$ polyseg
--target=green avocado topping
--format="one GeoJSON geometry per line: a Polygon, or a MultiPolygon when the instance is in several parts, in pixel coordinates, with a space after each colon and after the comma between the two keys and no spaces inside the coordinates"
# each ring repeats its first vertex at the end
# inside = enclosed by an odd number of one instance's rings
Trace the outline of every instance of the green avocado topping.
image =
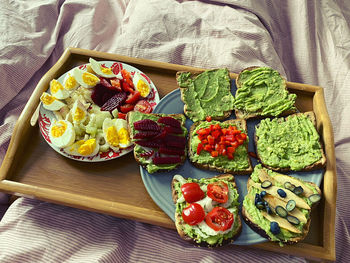
{"type": "Polygon", "coordinates": [[[224,112],[233,110],[234,97],[231,93],[229,73],[227,69],[216,69],[206,71],[191,79],[191,73],[187,72],[185,73],[181,73],[177,79],[179,87],[183,88],[183,100],[187,107],[186,114],[193,122],[204,120],[207,116],[216,117],[224,116],[224,112]]]}
{"type": "MultiPolygon", "coordinates": [[[[185,234],[192,238],[195,242],[200,243],[204,241],[211,245],[221,245],[223,241],[232,238],[236,233],[239,226],[239,215],[238,211],[239,203],[239,194],[237,190],[231,182],[227,180],[219,180],[224,182],[228,185],[229,189],[229,197],[230,205],[226,208],[232,212],[234,216],[234,221],[233,226],[231,230],[220,233],[220,232],[214,235],[208,233],[202,228],[196,225],[194,226],[189,225],[182,221],[181,225],[185,234]]],[[[203,178],[199,179],[191,178],[187,178],[185,182],[197,182],[200,186],[207,185],[214,182],[219,181],[217,178],[203,178]]],[[[176,202],[176,213],[181,215],[183,210],[188,204],[185,201],[181,202],[176,202]]],[[[174,185],[175,190],[178,195],[178,199],[182,197],[181,184],[178,180],[174,185]]],[[[206,194],[206,188],[205,191],[206,194]]]]}
{"type": "MultiPolygon", "coordinates": [[[[219,122],[215,121],[208,122],[206,121],[199,124],[194,130],[191,135],[191,143],[190,147],[193,154],[190,157],[192,161],[201,164],[207,164],[231,170],[232,171],[241,171],[249,168],[250,165],[249,158],[246,146],[249,140],[248,136],[247,139],[243,144],[236,148],[234,155],[234,159],[232,160],[228,159],[227,156],[222,156],[212,157],[210,153],[205,151],[201,151],[199,156],[197,153],[197,145],[201,142],[198,136],[197,131],[202,128],[206,128],[213,124],[213,125],[218,124],[224,129],[233,124],[219,122]]],[[[240,131],[246,132],[241,127],[237,127],[240,131]]]]}
{"type": "Polygon", "coordinates": [[[319,140],[319,135],[310,119],[306,115],[298,114],[285,119],[264,119],[256,129],[257,143],[257,151],[263,163],[271,167],[288,168],[292,170],[297,171],[320,160],[322,156],[321,147],[319,140]]]}
{"type": "Polygon", "coordinates": [[[296,98],[296,94],[289,94],[285,87],[285,81],[277,71],[267,67],[261,67],[250,70],[246,70],[241,73],[240,78],[241,87],[238,88],[235,97],[234,108],[243,111],[245,115],[254,114],[265,116],[277,116],[285,111],[295,109],[294,105],[296,98]]]}
{"type": "MultiPolygon", "coordinates": [[[[157,165],[153,164],[151,160],[145,157],[141,157],[140,154],[149,150],[137,144],[135,144],[134,149],[135,153],[142,165],[144,165],[149,173],[153,173],[155,172],[174,169],[177,165],[178,164],[165,164],[157,165]]],[[[159,118],[158,116],[164,116],[168,116],[168,114],[157,114],[159,115],[146,114],[139,112],[136,111],[129,115],[129,123],[131,124],[137,121],[145,119],[150,119],[157,122],[159,118]]],[[[186,119],[184,115],[180,115],[176,117],[174,117],[178,120],[183,124],[184,124],[186,119]]],[[[137,132],[133,127],[133,125],[130,125],[131,132],[130,136],[132,139],[137,132]]],[[[182,124],[183,135],[181,136],[186,136],[188,132],[185,126],[183,125],[182,124]]],[[[134,138],[133,141],[135,141],[134,138]]]]}

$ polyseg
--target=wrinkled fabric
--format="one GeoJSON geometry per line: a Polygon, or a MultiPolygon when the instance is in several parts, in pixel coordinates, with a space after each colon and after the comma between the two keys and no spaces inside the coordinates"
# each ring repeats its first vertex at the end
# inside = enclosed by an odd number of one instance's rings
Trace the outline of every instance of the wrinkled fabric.
{"type": "MultiPolygon", "coordinates": [[[[272,67],[280,72],[290,81],[323,86],[328,111],[333,126],[337,169],[336,244],[337,262],[350,261],[349,209],[350,197],[350,122],[347,116],[350,109],[350,28],[350,3],[346,1],[304,1],[300,0],[270,1],[235,1],[107,0],[12,1],[5,0],[0,2],[0,89],[1,93],[0,108],[0,161],[4,158],[15,123],[39,80],[55,63],[67,47],[77,47],[166,62],[205,68],[227,67],[233,73],[253,65],[272,67]]],[[[9,196],[0,194],[0,210],[5,214],[0,224],[0,262],[188,262],[194,259],[199,262],[236,261],[283,262],[305,262],[305,259],[239,246],[232,246],[218,250],[198,249],[181,241],[175,231],[155,226],[24,198],[17,199],[7,210],[9,196]]]]}

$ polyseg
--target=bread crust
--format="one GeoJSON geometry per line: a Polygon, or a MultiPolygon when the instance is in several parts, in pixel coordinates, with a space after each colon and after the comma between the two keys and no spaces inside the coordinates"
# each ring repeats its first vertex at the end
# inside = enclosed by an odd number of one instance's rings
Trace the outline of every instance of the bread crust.
{"type": "MultiPolygon", "coordinates": [[[[258,119],[270,117],[277,117],[275,116],[269,115],[265,115],[263,116],[257,113],[248,113],[243,110],[235,109],[234,110],[235,114],[237,118],[246,119],[258,119]]],[[[242,74],[244,71],[249,71],[258,68],[260,68],[260,66],[252,66],[244,69],[239,72],[235,82],[236,84],[237,90],[242,86],[241,82],[241,78],[242,74]]],[[[291,110],[287,110],[278,115],[279,117],[284,116],[286,116],[292,114],[296,112],[296,109],[289,109],[291,110]]],[[[287,82],[285,78],[281,75],[280,76],[284,83],[285,89],[287,89],[286,82],[287,82]]]]}
{"type": "MultiPolygon", "coordinates": [[[[326,164],[326,157],[323,146],[323,145],[320,139],[321,149],[321,155],[322,155],[320,160],[310,165],[309,165],[298,171],[310,171],[324,168],[326,164]]],[[[254,143],[257,157],[261,164],[265,167],[272,170],[280,172],[288,172],[293,170],[289,168],[287,168],[273,167],[268,165],[263,162],[260,155],[259,154],[257,146],[258,138],[255,132],[254,137],[254,143]]],[[[299,115],[306,115],[312,122],[315,128],[317,127],[316,119],[313,111],[307,111],[309,112],[299,113],[294,113],[284,118],[287,119],[292,116],[299,115]]]]}
{"type": "MultiPolygon", "coordinates": [[[[185,149],[184,153],[185,152],[184,156],[181,157],[181,162],[177,164],[176,165],[173,169],[163,169],[160,171],[165,172],[170,172],[168,171],[174,170],[183,165],[187,157],[187,145],[185,149]]],[[[167,116],[172,117],[177,119],[182,117],[181,116],[185,117],[184,116],[183,114],[162,114],[152,113],[148,113],[148,115],[156,116],[160,118],[162,116],[167,116]]],[[[130,135],[131,140],[133,141],[133,137],[134,135],[132,132],[130,120],[130,115],[134,113],[131,112],[128,112],[126,116],[126,120],[128,124],[128,131],[130,135]]],[[[141,162],[140,158],[134,150],[133,153],[135,161],[141,166],[146,169],[147,168],[147,164],[141,162]]],[[[181,124],[182,127],[185,127],[185,121],[182,121],[181,124]]],[[[187,134],[186,137],[187,139],[187,134]]]]}
{"type": "MultiPolygon", "coordinates": [[[[184,103],[184,114],[190,119],[188,112],[189,114],[189,112],[187,104],[185,103],[184,96],[184,90],[188,89],[183,87],[182,88],[179,84],[178,86],[180,90],[181,97],[180,97],[182,102],[184,103]]],[[[230,117],[232,113],[233,110],[229,110],[231,111],[224,111],[222,116],[211,116],[212,119],[221,121],[226,119],[230,117]]],[[[188,73],[188,71],[178,71],[176,74],[176,80],[178,84],[178,79],[181,74],[184,73],[188,73]]],[[[193,79],[200,74],[204,72],[202,71],[200,72],[191,72],[191,78],[193,79]]]]}
{"type": "MultiPolygon", "coordinates": [[[[243,175],[251,173],[253,169],[250,157],[248,156],[249,163],[249,167],[247,169],[239,171],[232,170],[220,167],[217,167],[210,164],[201,164],[194,161],[193,161],[191,157],[197,154],[193,152],[191,148],[191,143],[192,137],[191,135],[197,126],[206,121],[199,121],[195,123],[190,127],[190,129],[188,138],[188,154],[190,162],[196,167],[200,169],[215,171],[222,173],[230,173],[238,175],[243,175]]],[[[247,124],[245,120],[239,119],[231,119],[223,122],[221,123],[228,123],[234,125],[235,125],[239,124],[241,128],[247,132],[247,124]]],[[[246,149],[248,154],[248,144],[246,144],[246,149]]]]}
{"type": "MultiPolygon", "coordinates": [[[[181,223],[182,219],[181,215],[175,212],[175,225],[178,233],[181,238],[186,241],[196,246],[201,247],[207,247],[211,248],[220,247],[225,245],[234,243],[234,241],[238,238],[241,233],[242,229],[242,224],[241,219],[239,215],[236,216],[236,220],[238,221],[238,227],[233,237],[225,240],[220,244],[211,245],[204,241],[203,241],[199,243],[196,242],[189,236],[183,231],[182,225],[181,223]]],[[[222,180],[227,180],[233,183],[235,189],[237,189],[237,186],[235,182],[234,176],[231,174],[222,174],[212,177],[213,178],[218,178],[222,180]]],[[[176,179],[173,179],[171,183],[172,195],[172,199],[175,205],[178,199],[178,195],[176,191],[174,186],[177,181],[176,179]]],[[[212,178],[207,178],[210,179],[212,178]]]]}

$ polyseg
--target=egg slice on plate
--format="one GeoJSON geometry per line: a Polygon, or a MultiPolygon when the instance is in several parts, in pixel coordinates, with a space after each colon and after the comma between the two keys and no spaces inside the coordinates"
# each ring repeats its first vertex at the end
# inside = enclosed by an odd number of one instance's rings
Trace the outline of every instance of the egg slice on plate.
{"type": "Polygon", "coordinates": [[[66,90],[65,90],[63,86],[58,80],[54,79],[50,81],[50,91],[51,95],[58,99],[65,99],[69,96],[69,92],[66,90]]]}
{"type": "Polygon", "coordinates": [[[103,135],[105,140],[112,150],[117,151],[119,150],[119,137],[118,135],[116,123],[117,119],[105,118],[102,125],[103,133],[103,135]]]}
{"type": "Polygon", "coordinates": [[[73,125],[68,121],[64,120],[60,120],[58,121],[54,121],[50,127],[49,130],[49,136],[51,141],[55,146],[60,148],[64,148],[74,143],[75,139],[75,133],[73,125]]]}
{"type": "Polygon", "coordinates": [[[64,89],[68,91],[69,93],[73,91],[74,90],[79,87],[79,84],[73,75],[73,71],[72,70],[68,72],[67,73],[63,81],[63,85],[64,89]]]}
{"type": "Polygon", "coordinates": [[[86,71],[82,70],[78,68],[75,68],[72,74],[73,76],[82,87],[87,88],[91,88],[97,85],[100,81],[100,79],[95,75],[86,71]]]}
{"type": "Polygon", "coordinates": [[[123,149],[124,148],[126,148],[132,145],[132,144],[128,130],[127,121],[123,119],[116,119],[116,126],[118,135],[119,143],[119,147],[123,149]]]}
{"type": "Polygon", "coordinates": [[[111,68],[102,66],[100,63],[95,60],[91,58],[89,60],[92,70],[98,75],[107,78],[113,78],[117,76],[113,73],[113,72],[111,68]]]}
{"type": "Polygon", "coordinates": [[[52,111],[56,111],[59,110],[66,105],[66,104],[60,101],[56,98],[50,94],[44,91],[40,98],[40,100],[43,104],[43,107],[48,110],[52,111]]]}
{"type": "Polygon", "coordinates": [[[82,123],[86,120],[88,113],[84,106],[80,100],[76,100],[74,103],[72,108],[70,112],[72,119],[73,123],[82,123]]]}
{"type": "Polygon", "coordinates": [[[77,141],[71,145],[65,148],[64,149],[65,152],[72,155],[79,156],[88,157],[96,155],[99,151],[99,145],[94,137],[90,139],[77,141]]]}
{"type": "Polygon", "coordinates": [[[133,83],[136,90],[139,91],[141,96],[145,98],[146,97],[149,95],[151,89],[149,84],[147,80],[138,72],[135,72],[135,74],[133,78],[133,83]]]}

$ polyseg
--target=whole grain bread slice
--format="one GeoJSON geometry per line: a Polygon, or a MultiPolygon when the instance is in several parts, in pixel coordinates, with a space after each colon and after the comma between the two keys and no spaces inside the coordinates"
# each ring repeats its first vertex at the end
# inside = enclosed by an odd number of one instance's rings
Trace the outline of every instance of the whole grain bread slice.
{"type": "MultiPolygon", "coordinates": [[[[262,116],[260,113],[261,111],[256,112],[252,113],[245,111],[244,110],[235,108],[234,111],[237,118],[246,119],[266,118],[267,117],[275,117],[271,115],[266,115],[262,116]]],[[[246,71],[250,71],[257,68],[260,68],[260,66],[252,66],[244,69],[239,72],[237,77],[235,81],[237,90],[242,87],[242,82],[241,77],[243,72],[246,71]]],[[[286,116],[292,114],[296,112],[296,108],[287,110],[278,115],[281,116],[286,116]]],[[[287,89],[286,80],[281,74],[280,76],[284,84],[286,91],[287,89]]]]}
{"type": "MultiPolygon", "coordinates": [[[[321,151],[321,156],[320,160],[312,164],[307,166],[300,170],[301,171],[310,171],[324,168],[326,165],[327,159],[325,154],[323,145],[321,140],[320,139],[321,151]]],[[[257,148],[258,142],[258,138],[255,133],[254,138],[254,140],[256,148],[256,151],[257,157],[262,165],[272,170],[280,172],[287,172],[291,171],[291,169],[287,167],[281,168],[283,167],[274,167],[267,165],[269,164],[264,163],[260,156],[257,148]]],[[[281,122],[282,121],[296,115],[304,115],[308,117],[310,119],[314,126],[317,131],[317,123],[315,115],[313,111],[307,111],[309,112],[300,113],[296,113],[286,116],[288,117],[280,118],[281,122]]]]}
{"type": "MultiPolygon", "coordinates": [[[[195,166],[200,169],[209,170],[218,172],[223,173],[230,173],[240,175],[248,174],[252,172],[253,169],[251,161],[248,154],[248,144],[244,144],[247,152],[247,157],[249,161],[249,165],[246,169],[242,170],[232,170],[221,167],[215,166],[208,163],[208,164],[199,163],[193,160],[192,156],[196,155],[196,152],[192,151],[191,146],[191,142],[193,138],[191,135],[198,125],[204,122],[205,121],[201,121],[194,123],[191,127],[189,132],[188,147],[188,154],[190,162],[195,166]]],[[[231,124],[229,125],[238,126],[240,130],[241,129],[247,133],[248,130],[246,121],[243,119],[230,119],[223,122],[221,123],[231,124]]]]}
{"type": "MultiPolygon", "coordinates": [[[[232,237],[228,239],[222,240],[224,241],[220,244],[210,244],[204,241],[197,243],[195,240],[185,233],[183,226],[185,224],[180,213],[175,212],[175,225],[178,233],[181,238],[186,241],[197,246],[202,247],[207,247],[212,248],[234,243],[234,241],[238,238],[242,231],[242,224],[240,216],[238,214],[235,218],[237,221],[238,226],[235,230],[234,228],[234,233],[232,237]]],[[[232,183],[234,187],[238,191],[234,176],[231,174],[221,174],[216,176],[212,177],[214,178],[218,178],[220,180],[226,180],[232,183]]],[[[178,199],[179,199],[177,191],[176,191],[174,186],[177,181],[174,177],[171,183],[172,195],[172,199],[174,203],[175,204],[176,204],[178,199]]]]}

